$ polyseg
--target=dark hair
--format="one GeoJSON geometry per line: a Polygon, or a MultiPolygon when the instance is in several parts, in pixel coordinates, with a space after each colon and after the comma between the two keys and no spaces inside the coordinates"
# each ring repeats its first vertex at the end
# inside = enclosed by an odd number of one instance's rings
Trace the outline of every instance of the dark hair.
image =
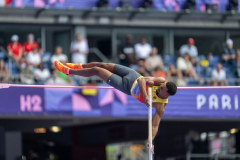
{"type": "Polygon", "coordinates": [[[166,86],[168,90],[167,92],[171,95],[175,95],[177,91],[177,87],[175,83],[171,82],[167,82],[166,85],[166,86]]]}

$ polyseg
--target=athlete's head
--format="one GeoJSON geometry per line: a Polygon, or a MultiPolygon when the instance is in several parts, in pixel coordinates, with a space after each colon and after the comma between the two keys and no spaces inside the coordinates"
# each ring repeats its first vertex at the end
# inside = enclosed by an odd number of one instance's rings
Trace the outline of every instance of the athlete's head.
{"type": "Polygon", "coordinates": [[[165,99],[169,97],[170,96],[171,96],[175,95],[177,91],[177,87],[175,83],[171,82],[166,82],[168,83],[162,83],[157,90],[156,93],[159,98],[165,99]]]}

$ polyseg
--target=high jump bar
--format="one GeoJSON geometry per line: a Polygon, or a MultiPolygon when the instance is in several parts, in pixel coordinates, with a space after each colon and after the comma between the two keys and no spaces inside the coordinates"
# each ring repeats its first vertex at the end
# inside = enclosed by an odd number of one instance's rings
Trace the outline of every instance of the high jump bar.
{"type": "MultiPolygon", "coordinates": [[[[0,83],[0,90],[1,88],[18,87],[24,87],[41,88],[69,88],[86,89],[114,89],[113,87],[103,86],[69,86],[53,85],[32,85],[18,84],[14,84],[0,83]]],[[[205,86],[201,87],[178,87],[178,89],[233,89],[240,88],[240,86],[205,86]]]]}

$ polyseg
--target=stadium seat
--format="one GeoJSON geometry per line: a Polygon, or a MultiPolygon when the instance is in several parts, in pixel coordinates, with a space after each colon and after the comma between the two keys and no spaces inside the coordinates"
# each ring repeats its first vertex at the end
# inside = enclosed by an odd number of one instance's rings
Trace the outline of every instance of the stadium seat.
{"type": "Polygon", "coordinates": [[[229,80],[228,83],[229,86],[235,86],[235,84],[236,86],[235,81],[229,80]]]}
{"type": "Polygon", "coordinates": [[[207,58],[203,55],[198,55],[198,61],[201,62],[199,61],[203,60],[207,58]]]}
{"type": "MultiPolygon", "coordinates": [[[[129,1],[131,2],[131,7],[137,9],[135,8],[139,8],[141,5],[143,1],[144,0],[123,0],[126,1],[126,2],[129,1]]],[[[119,4],[122,0],[109,0],[108,3],[108,7],[112,8],[116,8],[120,5],[119,4]]]]}
{"type": "Polygon", "coordinates": [[[11,72],[9,66],[9,61],[5,61],[5,66],[8,68],[12,75],[19,75],[20,73],[15,62],[12,61],[11,63],[10,61],[11,65],[11,72]]]}
{"type": "Polygon", "coordinates": [[[109,0],[108,5],[110,8],[117,8],[118,7],[121,0],[109,0]]]}
{"type": "Polygon", "coordinates": [[[196,81],[193,79],[187,79],[186,81],[188,86],[191,86],[196,85],[196,81]]]}
{"type": "Polygon", "coordinates": [[[90,9],[94,7],[96,7],[96,5],[98,1],[99,0],[72,0],[70,1],[66,1],[65,0],[64,5],[59,5],[61,4],[56,3],[50,6],[50,7],[59,8],[70,8],[68,7],[83,9],[90,9]]]}
{"type": "Polygon", "coordinates": [[[198,76],[203,76],[204,74],[204,68],[200,65],[196,67],[194,67],[194,69],[198,76]]]}
{"type": "Polygon", "coordinates": [[[0,59],[4,59],[5,57],[5,56],[4,52],[0,51],[0,59]]]}
{"type": "Polygon", "coordinates": [[[224,69],[226,73],[226,78],[234,78],[233,72],[231,68],[232,67],[223,67],[223,71],[224,69]]]}
{"type": "Polygon", "coordinates": [[[176,66],[176,60],[174,55],[164,55],[164,60],[163,58],[164,64],[164,66],[168,66],[169,62],[170,63],[176,66]]]}
{"type": "Polygon", "coordinates": [[[204,76],[204,77],[209,78],[211,77],[213,68],[209,67],[206,68],[206,72],[204,76]]]}
{"type": "Polygon", "coordinates": [[[44,52],[42,56],[43,61],[45,69],[46,68],[50,68],[51,66],[51,53],[49,52],[44,52]]]}
{"type": "Polygon", "coordinates": [[[216,66],[220,61],[219,56],[215,55],[210,59],[208,58],[209,63],[209,67],[215,68],[216,66]]]}
{"type": "Polygon", "coordinates": [[[185,3],[187,0],[170,1],[168,1],[170,0],[153,0],[153,5],[155,9],[162,11],[164,9],[165,9],[169,11],[180,11],[182,7],[185,3]]]}

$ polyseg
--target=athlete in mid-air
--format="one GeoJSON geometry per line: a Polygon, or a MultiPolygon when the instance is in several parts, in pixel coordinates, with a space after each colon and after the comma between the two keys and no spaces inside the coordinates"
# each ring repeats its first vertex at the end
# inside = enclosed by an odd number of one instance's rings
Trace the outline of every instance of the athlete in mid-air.
{"type": "MultiPolygon", "coordinates": [[[[126,94],[131,95],[141,102],[146,104],[147,107],[150,107],[148,96],[148,87],[152,87],[152,105],[156,110],[155,114],[152,121],[152,138],[154,139],[158,131],[159,124],[162,116],[164,113],[166,104],[168,103],[168,97],[176,94],[177,90],[177,86],[172,82],[165,82],[165,79],[161,77],[144,77],[135,71],[127,67],[116,64],[111,63],[95,62],[84,64],[77,64],[67,63],[64,65],[58,61],[55,61],[55,67],[60,71],[67,75],[77,75],[87,77],[93,76],[95,75],[99,77],[107,83],[113,87],[121,91],[126,94]]],[[[152,147],[152,151],[154,154],[154,147],[152,147]]]]}

